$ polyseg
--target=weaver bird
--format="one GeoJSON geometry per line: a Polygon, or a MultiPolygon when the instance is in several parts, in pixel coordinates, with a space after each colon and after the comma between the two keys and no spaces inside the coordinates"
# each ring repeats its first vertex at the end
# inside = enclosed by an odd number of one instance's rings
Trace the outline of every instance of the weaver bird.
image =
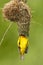
{"type": "Polygon", "coordinates": [[[20,36],[18,39],[17,46],[18,44],[18,49],[21,56],[21,60],[22,58],[23,60],[24,54],[28,52],[28,48],[29,42],[28,38],[24,36],[20,36]]]}

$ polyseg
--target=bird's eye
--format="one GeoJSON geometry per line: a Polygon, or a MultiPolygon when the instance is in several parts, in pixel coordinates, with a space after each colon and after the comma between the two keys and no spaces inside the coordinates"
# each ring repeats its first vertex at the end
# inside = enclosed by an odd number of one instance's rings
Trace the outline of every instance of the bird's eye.
{"type": "Polygon", "coordinates": [[[25,52],[26,54],[28,51],[28,47],[26,47],[25,52]]]}
{"type": "Polygon", "coordinates": [[[19,43],[19,46],[18,47],[20,51],[20,41],[19,43]]]}
{"type": "Polygon", "coordinates": [[[20,46],[20,41],[19,44],[20,46]]]}

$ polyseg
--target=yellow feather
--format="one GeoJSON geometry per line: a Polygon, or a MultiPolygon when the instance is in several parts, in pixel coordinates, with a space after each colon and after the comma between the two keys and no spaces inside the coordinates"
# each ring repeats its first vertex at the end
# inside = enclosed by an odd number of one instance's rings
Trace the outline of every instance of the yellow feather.
{"type": "Polygon", "coordinates": [[[18,40],[18,45],[20,48],[21,55],[22,54],[24,54],[25,50],[28,45],[28,39],[24,36],[20,36],[18,40]],[[19,43],[20,43],[20,44],[19,45],[19,43]]]}

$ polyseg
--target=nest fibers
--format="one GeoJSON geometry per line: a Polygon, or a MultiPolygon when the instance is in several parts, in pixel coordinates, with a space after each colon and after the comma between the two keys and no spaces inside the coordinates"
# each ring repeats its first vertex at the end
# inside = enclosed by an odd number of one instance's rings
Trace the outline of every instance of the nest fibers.
{"type": "Polygon", "coordinates": [[[17,0],[13,0],[11,1],[6,4],[5,5],[3,9],[3,16],[9,20],[15,22],[16,21],[18,25],[19,35],[28,35],[29,33],[28,34],[29,30],[29,26],[31,17],[30,13],[30,9],[28,7],[25,3],[21,1],[19,3],[17,0]]]}
{"type": "Polygon", "coordinates": [[[21,2],[21,1],[25,3],[28,1],[26,0],[13,0],[16,1],[21,2]]]}

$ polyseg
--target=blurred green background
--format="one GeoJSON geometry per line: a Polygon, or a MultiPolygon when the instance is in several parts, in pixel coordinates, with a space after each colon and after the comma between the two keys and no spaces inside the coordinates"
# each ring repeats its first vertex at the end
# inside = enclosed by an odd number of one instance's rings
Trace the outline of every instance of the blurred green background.
{"type": "MultiPolygon", "coordinates": [[[[26,53],[24,60],[22,60],[24,61],[20,60],[18,51],[17,46],[18,33],[17,24],[15,23],[14,22],[8,31],[1,45],[0,46],[0,65],[43,65],[43,0],[28,0],[28,3],[27,1],[28,7],[29,5],[32,11],[32,17],[30,27],[30,37],[29,35],[30,42],[29,51],[27,55],[26,53]]],[[[2,12],[1,8],[3,8],[4,4],[8,2],[10,0],[0,0],[0,42],[2,38],[5,31],[11,22],[4,20],[3,15],[2,17],[2,12]]]]}

